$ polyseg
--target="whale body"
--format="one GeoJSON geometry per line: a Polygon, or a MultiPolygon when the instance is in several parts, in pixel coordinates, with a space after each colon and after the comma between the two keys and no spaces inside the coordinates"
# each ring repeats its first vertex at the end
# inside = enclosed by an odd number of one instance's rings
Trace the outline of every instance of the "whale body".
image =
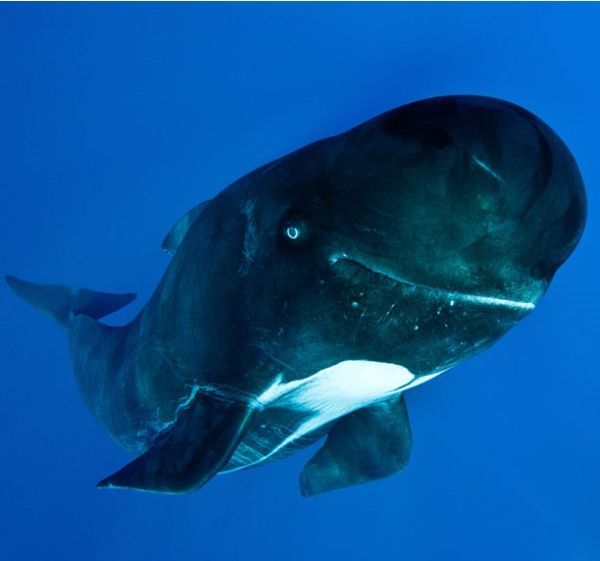
{"type": "Polygon", "coordinates": [[[582,233],[587,212],[584,186],[574,158],[557,134],[531,112],[506,101],[478,96],[448,96],[424,100],[394,109],[339,135],[321,140],[253,171],[187,213],[170,231],[162,245],[173,257],[156,290],[139,315],[127,325],[116,327],[98,321],[132,301],[134,294],[112,294],[6,278],[16,293],[56,321],[67,333],[76,376],[84,401],[101,426],[137,458],[98,485],[177,494],[198,489],[216,474],[243,469],[281,458],[325,436],[323,445],[301,472],[301,492],[307,496],[384,477],[403,469],[410,456],[412,437],[403,392],[431,379],[491,345],[536,308],[560,265],[570,256],[582,233]]]}

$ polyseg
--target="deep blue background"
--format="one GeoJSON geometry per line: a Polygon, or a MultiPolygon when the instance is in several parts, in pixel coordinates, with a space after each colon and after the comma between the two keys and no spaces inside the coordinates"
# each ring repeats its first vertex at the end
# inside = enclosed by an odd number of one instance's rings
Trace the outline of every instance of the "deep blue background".
{"type": "Polygon", "coordinates": [[[63,333],[0,286],[0,558],[8,560],[194,559],[209,560],[315,560],[334,559],[592,561],[600,560],[600,407],[598,265],[600,45],[600,5],[385,5],[0,5],[0,270],[38,281],[140,293],[140,302],[119,317],[131,317],[152,291],[168,260],[159,247],[164,233],[186,209],[214,194],[247,171],[316,139],[341,131],[383,111],[418,98],[449,93],[485,94],[509,99],[531,109],[558,131],[578,159],[589,193],[589,221],[583,240],[535,313],[489,351],[407,395],[415,441],[412,460],[405,472],[391,479],[306,500],[299,495],[296,477],[311,451],[263,468],[215,479],[199,493],[178,497],[95,490],[94,483],[129,459],[93,422],[76,390],[63,333]]]}

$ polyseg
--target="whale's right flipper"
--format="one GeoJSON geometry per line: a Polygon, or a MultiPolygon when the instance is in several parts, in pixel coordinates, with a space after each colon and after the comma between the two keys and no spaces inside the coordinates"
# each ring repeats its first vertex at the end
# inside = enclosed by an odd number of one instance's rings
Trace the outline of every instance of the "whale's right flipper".
{"type": "Polygon", "coordinates": [[[246,402],[238,401],[226,401],[198,392],[191,402],[180,410],[174,423],[158,435],[153,445],[145,452],[122,469],[97,484],[100,488],[131,488],[148,491],[171,493],[182,493],[195,490],[202,486],[220,470],[229,460],[245,431],[254,408],[246,402]]]}
{"type": "Polygon", "coordinates": [[[404,397],[400,395],[389,400],[354,412],[339,420],[331,430],[324,445],[305,466],[300,477],[301,492],[306,497],[332,490],[386,477],[402,469],[408,463],[412,445],[411,431],[404,397]]]}

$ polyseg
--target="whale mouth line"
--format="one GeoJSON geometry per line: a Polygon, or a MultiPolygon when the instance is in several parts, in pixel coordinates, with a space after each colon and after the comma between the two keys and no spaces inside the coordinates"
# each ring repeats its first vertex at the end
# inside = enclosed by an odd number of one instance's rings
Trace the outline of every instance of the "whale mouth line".
{"type": "Polygon", "coordinates": [[[414,282],[396,275],[371,264],[350,256],[344,253],[341,253],[330,258],[330,263],[333,264],[344,261],[353,264],[385,278],[397,284],[406,286],[415,289],[440,294],[449,299],[451,307],[458,302],[486,306],[506,308],[517,310],[528,311],[535,309],[535,303],[526,301],[509,299],[501,297],[486,295],[481,295],[455,291],[414,282]]]}

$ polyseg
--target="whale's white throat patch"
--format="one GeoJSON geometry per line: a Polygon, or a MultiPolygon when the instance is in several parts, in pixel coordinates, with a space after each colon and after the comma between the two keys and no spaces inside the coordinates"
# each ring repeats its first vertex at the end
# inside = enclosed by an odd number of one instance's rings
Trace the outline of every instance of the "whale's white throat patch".
{"type": "Polygon", "coordinates": [[[347,360],[322,370],[306,378],[283,383],[280,377],[256,399],[262,408],[284,408],[305,414],[304,419],[294,431],[285,438],[268,454],[260,460],[262,462],[289,444],[317,429],[349,413],[395,395],[437,376],[440,372],[418,377],[402,366],[388,363],[360,360],[347,360]]]}
{"type": "Polygon", "coordinates": [[[402,366],[386,363],[358,360],[349,360],[321,370],[309,377],[284,383],[278,378],[257,400],[265,407],[273,406],[302,410],[318,413],[359,408],[407,385],[416,378],[408,369],[402,366]]]}

